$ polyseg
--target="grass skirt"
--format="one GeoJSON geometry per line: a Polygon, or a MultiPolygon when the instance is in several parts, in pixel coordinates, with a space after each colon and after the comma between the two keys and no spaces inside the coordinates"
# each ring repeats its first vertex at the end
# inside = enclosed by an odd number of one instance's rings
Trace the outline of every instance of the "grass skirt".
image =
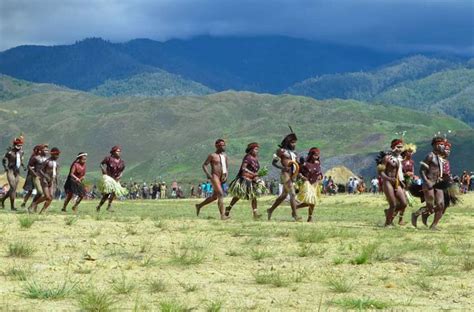
{"type": "Polygon", "coordinates": [[[302,203],[304,203],[312,205],[316,205],[317,201],[321,196],[321,185],[318,183],[312,184],[308,181],[305,181],[301,183],[298,183],[298,189],[297,200],[302,203]]]}
{"type": "Polygon", "coordinates": [[[98,190],[103,194],[110,194],[114,193],[117,197],[121,197],[127,195],[128,193],[127,189],[121,186],[119,182],[115,180],[111,177],[107,175],[102,175],[102,177],[98,184],[98,190]]]}
{"type": "Polygon", "coordinates": [[[228,192],[234,197],[237,197],[241,199],[251,200],[261,196],[265,194],[267,190],[263,180],[259,180],[255,181],[248,180],[242,177],[238,177],[230,183],[228,192]]]}
{"type": "Polygon", "coordinates": [[[86,193],[83,184],[73,180],[69,175],[64,185],[64,189],[66,193],[71,193],[78,196],[83,197],[84,197],[86,193]]]}

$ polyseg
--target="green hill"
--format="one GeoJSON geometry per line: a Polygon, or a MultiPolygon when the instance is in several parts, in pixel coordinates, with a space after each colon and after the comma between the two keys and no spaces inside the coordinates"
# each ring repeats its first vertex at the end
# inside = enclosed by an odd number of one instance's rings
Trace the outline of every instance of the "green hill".
{"type": "Polygon", "coordinates": [[[373,101],[392,104],[422,110],[434,110],[446,113],[456,117],[473,126],[474,126],[474,69],[462,68],[463,69],[450,70],[439,72],[418,80],[404,82],[389,89],[373,98],[373,101]]]}
{"type": "MultiPolygon", "coordinates": [[[[208,153],[212,151],[215,138],[223,137],[227,139],[231,165],[231,175],[236,172],[246,144],[252,140],[262,143],[261,159],[263,164],[269,165],[276,146],[288,131],[287,125],[291,124],[301,139],[297,150],[302,151],[315,145],[321,147],[325,157],[343,154],[364,154],[384,149],[397,131],[407,131],[410,141],[428,141],[434,132],[439,131],[470,129],[467,125],[453,118],[442,115],[430,115],[394,106],[370,105],[351,100],[338,100],[318,101],[305,97],[285,95],[277,96],[244,92],[225,92],[202,96],[162,98],[104,98],[81,92],[67,90],[33,94],[6,101],[0,102],[0,125],[3,130],[0,136],[1,146],[7,147],[12,137],[23,131],[26,137],[26,149],[30,150],[34,143],[45,142],[58,146],[63,150],[63,170],[66,170],[73,156],[80,151],[87,151],[90,155],[89,171],[96,171],[101,158],[108,154],[109,148],[117,143],[123,146],[124,158],[128,164],[126,178],[152,179],[160,176],[168,179],[177,178],[183,181],[197,181],[203,178],[200,165],[208,153]]],[[[472,155],[466,155],[472,163],[472,155]]]]}
{"type": "Polygon", "coordinates": [[[55,91],[64,90],[64,88],[51,84],[41,83],[34,83],[22,80],[17,79],[4,75],[0,74],[0,101],[4,101],[9,100],[20,97],[37,93],[42,93],[51,91],[55,91]]]}
{"type": "Polygon", "coordinates": [[[418,55],[400,60],[394,63],[386,65],[376,70],[367,72],[355,72],[338,74],[324,75],[308,79],[296,84],[285,90],[285,93],[308,96],[318,99],[324,99],[337,98],[348,99],[369,100],[390,87],[404,81],[418,79],[439,71],[459,66],[457,64],[445,60],[427,57],[418,55]]]}
{"type": "Polygon", "coordinates": [[[92,93],[103,96],[134,96],[145,97],[162,96],[167,97],[171,96],[192,95],[205,95],[215,92],[215,91],[201,84],[191,80],[183,79],[181,76],[168,73],[164,71],[158,71],[151,73],[143,73],[121,80],[108,80],[103,84],[91,90],[92,93]]]}

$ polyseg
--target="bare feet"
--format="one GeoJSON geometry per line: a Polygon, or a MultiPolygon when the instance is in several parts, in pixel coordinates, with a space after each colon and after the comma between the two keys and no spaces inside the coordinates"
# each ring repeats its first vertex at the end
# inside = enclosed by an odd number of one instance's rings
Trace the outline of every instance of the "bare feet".
{"type": "Polygon", "coordinates": [[[273,211],[271,209],[267,209],[266,213],[267,211],[267,220],[270,221],[272,216],[273,211]]]}
{"type": "Polygon", "coordinates": [[[197,204],[195,205],[196,211],[196,215],[199,216],[201,207],[200,208],[199,204],[197,204]]]}
{"type": "Polygon", "coordinates": [[[262,216],[258,211],[254,210],[253,213],[253,218],[256,220],[260,219],[262,216]]]}
{"type": "Polygon", "coordinates": [[[312,216],[308,216],[307,222],[311,222],[309,223],[313,222],[313,217],[312,216]]]}
{"type": "Polygon", "coordinates": [[[226,220],[230,219],[230,217],[225,215],[226,214],[222,215],[221,216],[221,220],[226,220]]]}
{"type": "Polygon", "coordinates": [[[230,214],[230,212],[232,208],[232,206],[227,206],[225,209],[225,216],[229,216],[230,214]]]}
{"type": "Polygon", "coordinates": [[[418,216],[417,214],[413,212],[411,215],[411,222],[414,227],[417,227],[417,220],[418,216]]]}
{"type": "Polygon", "coordinates": [[[438,225],[431,225],[430,228],[430,230],[435,231],[440,231],[440,229],[436,226],[438,225]]]}
{"type": "Polygon", "coordinates": [[[297,222],[302,220],[302,217],[297,215],[294,215],[292,216],[293,220],[297,222]]]}
{"type": "Polygon", "coordinates": [[[428,226],[427,221],[428,223],[429,214],[422,214],[422,221],[425,226],[428,226]]]}

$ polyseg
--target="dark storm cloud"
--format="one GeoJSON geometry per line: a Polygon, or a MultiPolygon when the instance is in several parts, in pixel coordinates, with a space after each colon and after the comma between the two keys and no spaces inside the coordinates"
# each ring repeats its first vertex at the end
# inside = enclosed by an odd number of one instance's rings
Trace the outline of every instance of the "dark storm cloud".
{"type": "Polygon", "coordinates": [[[114,41],[124,41],[135,38],[149,38],[159,40],[174,38],[186,38],[198,35],[285,35],[386,49],[450,51],[473,54],[474,5],[472,0],[269,0],[143,0],[139,1],[111,0],[83,1],[73,0],[0,0],[0,51],[21,44],[56,44],[69,43],[88,37],[101,37],[114,41]]]}

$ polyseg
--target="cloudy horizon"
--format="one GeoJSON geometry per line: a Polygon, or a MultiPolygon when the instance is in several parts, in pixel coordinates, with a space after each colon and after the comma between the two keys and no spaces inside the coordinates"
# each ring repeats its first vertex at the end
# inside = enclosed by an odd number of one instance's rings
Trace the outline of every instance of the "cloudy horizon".
{"type": "Polygon", "coordinates": [[[147,38],[160,41],[172,39],[185,39],[203,35],[220,36],[246,36],[277,35],[385,50],[413,52],[419,51],[445,52],[474,55],[474,2],[470,0],[361,0],[357,2],[349,0],[324,1],[320,0],[164,0],[146,0],[134,1],[112,0],[83,1],[77,0],[46,0],[42,1],[26,0],[1,0],[0,5],[0,51],[24,44],[46,45],[70,44],[88,37],[98,37],[115,42],[123,42],[138,38],[147,38]]]}

